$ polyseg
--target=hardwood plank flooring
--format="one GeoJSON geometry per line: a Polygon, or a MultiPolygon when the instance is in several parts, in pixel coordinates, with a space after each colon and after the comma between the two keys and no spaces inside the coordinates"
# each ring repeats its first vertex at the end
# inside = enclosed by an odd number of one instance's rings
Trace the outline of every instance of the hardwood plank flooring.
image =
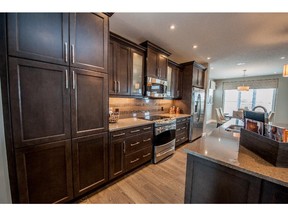
{"type": "Polygon", "coordinates": [[[178,148],[177,147],[175,154],[168,159],[157,164],[150,164],[128,175],[111,185],[103,189],[92,195],[90,195],[80,200],[79,203],[86,204],[127,204],[131,203],[140,204],[159,204],[163,203],[170,204],[183,204],[184,202],[185,179],[186,171],[186,153],[184,152],[185,144],[178,148]]]}

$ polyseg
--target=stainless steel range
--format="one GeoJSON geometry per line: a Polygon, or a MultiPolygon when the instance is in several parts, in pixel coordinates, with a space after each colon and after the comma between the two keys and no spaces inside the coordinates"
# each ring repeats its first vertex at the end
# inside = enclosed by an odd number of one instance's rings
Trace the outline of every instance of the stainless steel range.
{"type": "Polygon", "coordinates": [[[146,116],[142,119],[153,121],[154,123],[154,129],[153,150],[153,163],[157,163],[163,159],[166,158],[171,155],[175,152],[175,141],[176,123],[176,119],[165,116],[146,116]]]}

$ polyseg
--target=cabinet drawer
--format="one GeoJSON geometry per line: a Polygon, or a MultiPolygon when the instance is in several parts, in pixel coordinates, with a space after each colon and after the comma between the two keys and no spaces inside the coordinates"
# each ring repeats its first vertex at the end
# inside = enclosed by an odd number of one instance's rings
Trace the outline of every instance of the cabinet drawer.
{"type": "Polygon", "coordinates": [[[127,134],[127,131],[125,130],[121,130],[113,132],[110,133],[111,139],[111,141],[119,139],[125,138],[127,134]]]}
{"type": "Polygon", "coordinates": [[[177,118],[176,122],[177,124],[180,123],[189,122],[190,117],[189,119],[189,117],[185,117],[183,118],[177,118]]]}
{"type": "Polygon", "coordinates": [[[134,153],[130,154],[125,157],[125,170],[128,171],[142,164],[151,160],[152,158],[152,146],[150,146],[134,153]]]}
{"type": "Polygon", "coordinates": [[[185,142],[185,140],[186,142],[188,138],[187,134],[181,134],[181,135],[176,137],[175,145],[177,146],[185,142]]]}
{"type": "Polygon", "coordinates": [[[181,124],[177,124],[176,129],[176,136],[177,136],[183,133],[187,133],[188,132],[189,124],[187,123],[183,123],[181,124]]]}
{"type": "Polygon", "coordinates": [[[140,134],[142,135],[130,137],[125,140],[125,154],[129,154],[136,151],[141,149],[145,147],[146,146],[152,146],[152,140],[153,134],[148,132],[149,133],[140,134]]]}
{"type": "Polygon", "coordinates": [[[136,127],[130,128],[126,130],[127,132],[127,136],[130,136],[137,135],[144,132],[153,132],[153,125],[151,124],[152,125],[147,125],[139,127],[136,127]]]}

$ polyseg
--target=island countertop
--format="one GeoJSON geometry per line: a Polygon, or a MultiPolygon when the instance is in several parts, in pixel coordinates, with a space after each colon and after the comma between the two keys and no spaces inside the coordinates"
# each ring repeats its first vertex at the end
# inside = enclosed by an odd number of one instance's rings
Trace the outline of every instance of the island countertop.
{"type": "Polygon", "coordinates": [[[195,141],[187,146],[184,150],[188,153],[225,166],[269,181],[283,186],[288,187],[288,168],[284,168],[276,167],[263,159],[249,150],[239,144],[239,133],[229,132],[225,130],[229,125],[238,124],[241,122],[235,119],[230,120],[221,126],[215,129],[210,133],[195,141]]]}

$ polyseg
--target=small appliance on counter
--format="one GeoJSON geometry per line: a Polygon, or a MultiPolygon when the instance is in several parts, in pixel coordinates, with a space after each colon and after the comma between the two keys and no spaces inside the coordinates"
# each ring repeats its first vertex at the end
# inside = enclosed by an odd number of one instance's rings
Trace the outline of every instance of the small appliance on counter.
{"type": "Polygon", "coordinates": [[[113,111],[113,108],[109,108],[109,123],[117,123],[119,119],[120,116],[120,112],[118,108],[115,109],[115,111],[113,111]]]}

